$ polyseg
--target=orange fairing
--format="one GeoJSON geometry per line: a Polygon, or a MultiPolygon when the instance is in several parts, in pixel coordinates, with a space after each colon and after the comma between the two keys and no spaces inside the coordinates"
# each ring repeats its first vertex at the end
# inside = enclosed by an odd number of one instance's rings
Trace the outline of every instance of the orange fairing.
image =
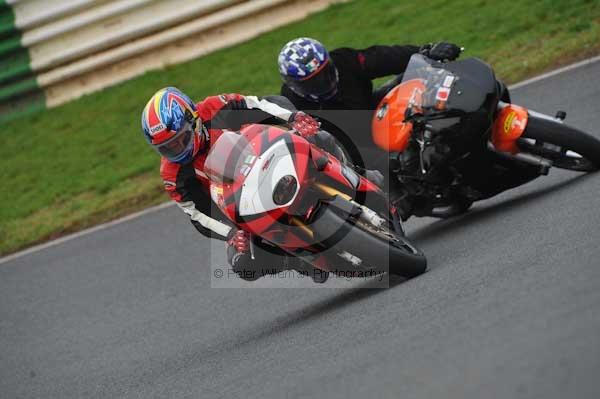
{"type": "Polygon", "coordinates": [[[425,87],[423,80],[419,79],[412,79],[397,86],[384,97],[376,109],[372,122],[372,134],[375,144],[379,147],[390,152],[401,152],[406,149],[413,127],[411,122],[404,123],[405,113],[409,103],[413,103],[413,111],[418,112],[418,107],[422,102],[422,97],[425,87]]]}
{"type": "Polygon", "coordinates": [[[510,104],[501,110],[497,116],[493,126],[492,137],[492,143],[497,150],[513,153],[519,152],[519,150],[516,144],[517,139],[521,137],[527,125],[528,117],[528,113],[526,109],[522,107],[510,104]]]}

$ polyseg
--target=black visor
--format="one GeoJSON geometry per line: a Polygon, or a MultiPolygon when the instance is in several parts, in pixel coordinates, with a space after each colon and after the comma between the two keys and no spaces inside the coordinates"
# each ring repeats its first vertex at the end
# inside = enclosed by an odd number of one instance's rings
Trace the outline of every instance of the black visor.
{"type": "Polygon", "coordinates": [[[289,87],[295,92],[301,96],[311,98],[315,100],[328,99],[337,93],[338,76],[337,71],[332,61],[330,59],[321,69],[313,75],[303,80],[297,80],[289,78],[285,80],[289,87]]]}

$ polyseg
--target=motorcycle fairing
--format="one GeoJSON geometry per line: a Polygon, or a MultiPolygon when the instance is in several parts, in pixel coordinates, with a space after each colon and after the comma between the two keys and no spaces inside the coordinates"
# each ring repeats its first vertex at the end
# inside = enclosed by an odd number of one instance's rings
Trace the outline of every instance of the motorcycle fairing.
{"type": "Polygon", "coordinates": [[[372,121],[372,135],[374,143],[379,147],[389,152],[401,152],[405,150],[407,146],[412,133],[413,125],[411,122],[404,122],[405,117],[405,113],[411,101],[419,104],[422,102],[421,98],[425,90],[425,82],[421,79],[411,79],[397,86],[388,93],[382,100],[377,109],[372,121]]]}
{"type": "Polygon", "coordinates": [[[205,165],[211,181],[211,196],[226,216],[240,228],[266,240],[296,256],[317,256],[310,263],[319,264],[318,254],[310,255],[313,250],[312,232],[307,224],[309,209],[318,208],[322,202],[328,202],[338,194],[352,199],[357,195],[365,196],[367,192],[381,192],[378,187],[353,171],[347,170],[336,158],[299,136],[278,127],[263,125],[251,125],[242,129],[239,134],[224,133],[212,146],[205,165]],[[295,176],[298,184],[291,200],[278,206],[273,199],[273,190],[280,178],[287,175],[295,176]],[[355,175],[346,177],[351,172],[355,175]]]}
{"type": "MultiPolygon", "coordinates": [[[[227,166],[214,165],[213,169],[220,171],[225,168],[226,178],[220,179],[211,178],[211,195],[224,214],[246,231],[259,235],[276,222],[288,209],[304,188],[301,183],[305,180],[308,166],[310,144],[305,140],[279,127],[254,124],[242,129],[234,146],[223,146],[219,148],[212,147],[207,161],[211,167],[218,162],[227,166]],[[281,205],[275,204],[272,197],[275,184],[285,175],[291,175],[300,182],[291,200],[281,205]],[[226,151],[232,147],[231,154],[222,162],[219,152],[226,151]],[[242,159],[229,159],[237,157],[242,159]],[[211,161],[214,156],[215,162],[211,161]]],[[[220,147],[220,142],[229,138],[221,136],[215,146],[220,147]]]]}
{"type": "Polygon", "coordinates": [[[468,58],[443,64],[443,68],[457,77],[454,84],[452,92],[448,101],[449,108],[455,110],[459,110],[464,113],[470,113],[475,112],[483,107],[487,109],[495,105],[498,95],[498,90],[496,78],[492,68],[488,64],[477,58],[468,58]]]}
{"type": "Polygon", "coordinates": [[[343,190],[357,193],[376,192],[380,191],[379,187],[364,177],[351,170],[348,166],[343,164],[336,158],[330,154],[312,145],[310,151],[313,162],[325,158],[326,160],[324,167],[320,168],[316,165],[315,166],[321,173],[320,179],[327,178],[327,185],[343,187],[343,190]]]}
{"type": "Polygon", "coordinates": [[[524,108],[513,104],[509,104],[501,109],[496,118],[493,124],[491,142],[497,150],[514,154],[520,151],[516,143],[525,130],[528,120],[528,111],[524,108]]]}
{"type": "Polygon", "coordinates": [[[433,124],[438,124],[445,119],[465,116],[479,112],[488,115],[495,111],[499,97],[498,85],[491,67],[480,60],[473,58],[447,63],[438,63],[419,54],[415,54],[411,58],[403,77],[402,82],[388,93],[379,104],[372,119],[372,137],[377,146],[389,152],[401,152],[406,149],[414,126],[410,121],[404,122],[410,115],[421,114],[429,118],[433,124]]]}
{"type": "Polygon", "coordinates": [[[282,205],[275,204],[273,200],[273,195],[274,187],[281,178],[287,175],[292,175],[297,182],[298,178],[293,159],[286,144],[285,140],[278,140],[258,156],[246,177],[245,182],[241,189],[239,216],[245,216],[254,215],[274,210],[274,209],[288,207],[296,197],[300,189],[299,185],[296,186],[295,192],[289,201],[282,205]]]}

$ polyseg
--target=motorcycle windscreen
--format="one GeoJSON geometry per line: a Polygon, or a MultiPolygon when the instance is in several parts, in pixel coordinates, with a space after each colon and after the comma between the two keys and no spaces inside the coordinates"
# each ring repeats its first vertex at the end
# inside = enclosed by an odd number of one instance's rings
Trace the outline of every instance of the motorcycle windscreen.
{"type": "Polygon", "coordinates": [[[377,108],[372,121],[372,138],[376,145],[389,152],[401,152],[406,149],[411,135],[413,126],[411,122],[404,120],[411,115],[418,114],[426,115],[436,112],[442,112],[448,109],[449,100],[452,89],[457,77],[441,67],[434,66],[435,62],[419,54],[414,54],[411,58],[400,84],[390,91],[381,101],[377,108]]]}
{"type": "Polygon", "coordinates": [[[428,58],[420,54],[415,54],[411,58],[403,77],[402,83],[416,79],[422,79],[425,83],[425,88],[422,97],[422,103],[417,105],[421,107],[425,115],[447,111],[453,111],[463,113],[470,113],[478,111],[481,107],[486,105],[487,100],[498,95],[497,82],[492,68],[481,60],[474,58],[468,58],[452,62],[442,63],[428,58]]]}
{"type": "Polygon", "coordinates": [[[438,62],[419,54],[414,54],[410,60],[400,84],[393,89],[380,101],[372,120],[372,136],[375,143],[382,149],[392,152],[401,152],[405,150],[412,132],[412,123],[405,120],[412,115],[418,114],[438,119],[475,112],[481,109],[491,113],[495,108],[498,92],[497,83],[492,69],[482,61],[474,58],[445,63],[438,62]]]}
{"type": "Polygon", "coordinates": [[[231,184],[238,178],[247,174],[256,158],[249,142],[245,136],[229,131],[224,131],[216,142],[212,144],[205,162],[204,168],[206,173],[211,181],[220,185],[225,184],[231,184]]]}
{"type": "Polygon", "coordinates": [[[457,80],[457,76],[449,70],[445,69],[445,65],[434,61],[420,54],[415,54],[411,58],[403,77],[401,84],[413,81],[417,79],[423,82],[423,86],[420,91],[413,94],[412,99],[408,106],[413,108],[413,112],[426,113],[440,111],[444,111],[450,108],[449,102],[453,87],[457,80]]]}

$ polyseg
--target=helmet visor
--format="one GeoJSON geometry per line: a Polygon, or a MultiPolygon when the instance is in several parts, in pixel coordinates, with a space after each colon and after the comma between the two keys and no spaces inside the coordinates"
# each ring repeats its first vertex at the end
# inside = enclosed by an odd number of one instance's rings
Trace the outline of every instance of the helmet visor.
{"type": "Polygon", "coordinates": [[[193,138],[196,127],[196,121],[192,122],[186,121],[183,126],[176,135],[167,141],[156,146],[155,147],[159,154],[171,161],[176,162],[189,151],[190,151],[193,145],[193,138]]]}
{"type": "Polygon", "coordinates": [[[338,76],[337,71],[332,61],[328,59],[328,62],[318,71],[312,75],[302,80],[295,80],[289,79],[287,83],[294,91],[303,96],[317,99],[326,99],[331,97],[337,93],[338,76]]]}

